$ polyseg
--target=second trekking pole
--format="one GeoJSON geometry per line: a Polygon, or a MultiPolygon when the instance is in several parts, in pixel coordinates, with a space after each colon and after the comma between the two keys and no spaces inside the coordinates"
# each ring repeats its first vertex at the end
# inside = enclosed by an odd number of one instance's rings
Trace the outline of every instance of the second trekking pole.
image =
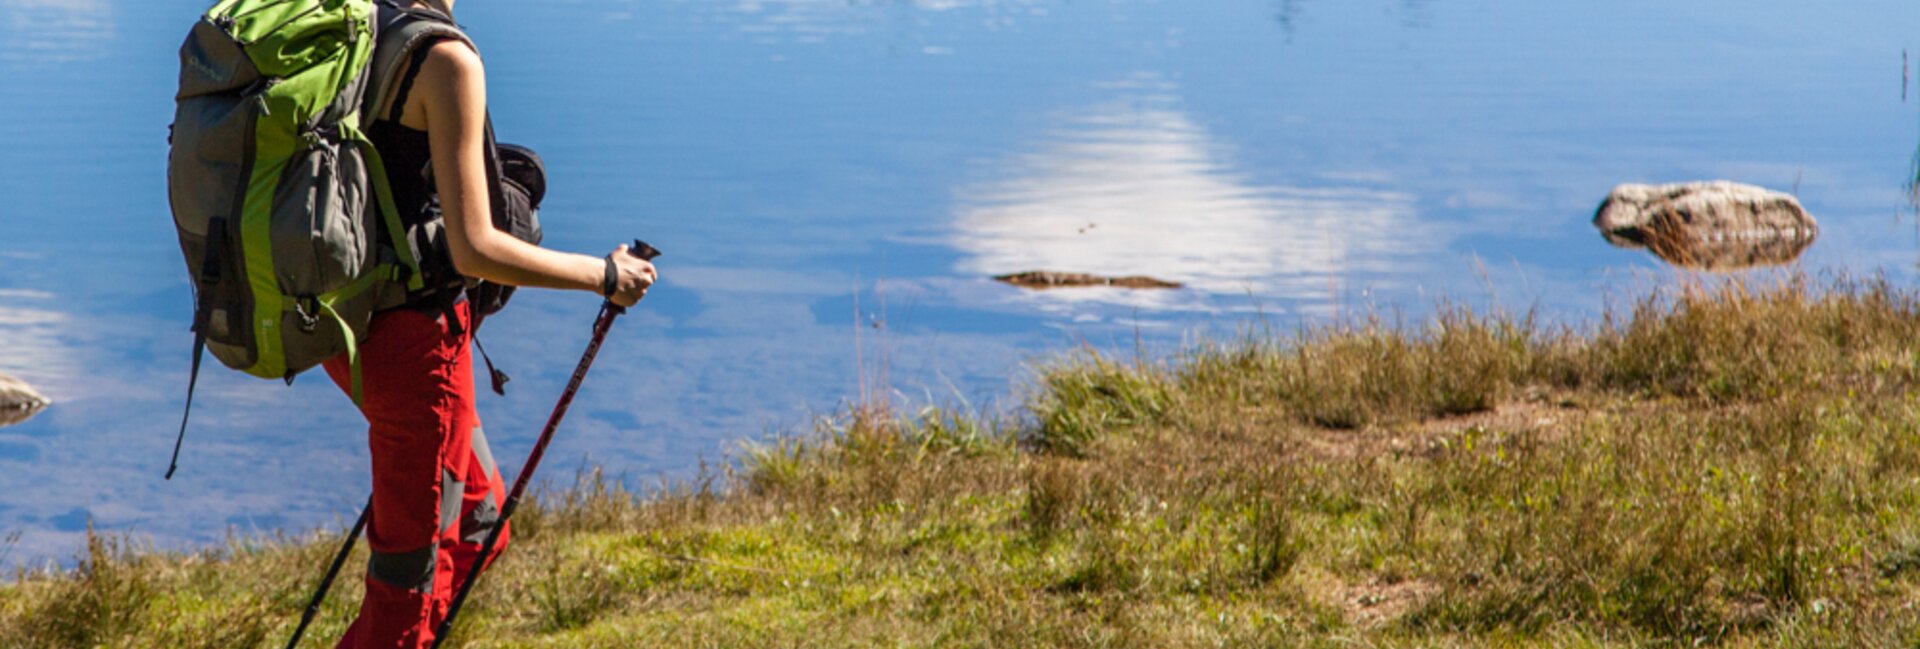
{"type": "MultiPolygon", "coordinates": [[[[484,540],[474,563],[456,591],[445,617],[435,631],[432,649],[439,649],[448,636],[458,613],[480,575],[489,562],[489,558],[540,462],[546,449],[592,364],[614,320],[627,310],[609,300],[604,303],[596,319],[590,341],[569,382],[520,472],[513,487],[502,504],[498,521],[484,540]]],[[[660,254],[658,250],[636,239],[628,252],[649,262],[660,254]]]]}
{"type": "Polygon", "coordinates": [[[363,508],[357,520],[345,537],[343,545],[332,561],[328,570],[319,584],[288,644],[286,649],[296,649],[304,633],[320,610],[329,589],[348,558],[356,542],[368,523],[372,506],[372,498],[363,508]]]}

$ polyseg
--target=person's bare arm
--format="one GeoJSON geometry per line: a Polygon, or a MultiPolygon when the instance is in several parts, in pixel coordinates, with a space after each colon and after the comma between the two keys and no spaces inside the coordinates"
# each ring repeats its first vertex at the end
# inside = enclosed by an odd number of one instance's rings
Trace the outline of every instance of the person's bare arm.
{"type": "MultiPolygon", "coordinates": [[[[605,274],[605,259],[550,250],[524,242],[493,227],[484,161],[486,94],[483,66],[477,54],[462,43],[445,41],[431,47],[414,85],[429,137],[435,180],[446,226],[448,246],[456,269],[464,275],[508,285],[583,290],[600,294],[605,274]]],[[[619,270],[614,302],[629,305],[638,301],[658,276],[651,263],[626,254],[624,244],[614,254],[619,270]]]]}

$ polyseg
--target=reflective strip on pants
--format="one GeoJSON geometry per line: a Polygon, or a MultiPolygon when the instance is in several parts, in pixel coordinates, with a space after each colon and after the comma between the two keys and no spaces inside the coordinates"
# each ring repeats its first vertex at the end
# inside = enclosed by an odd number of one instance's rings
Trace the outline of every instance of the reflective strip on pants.
{"type": "Polygon", "coordinates": [[[497,467],[482,428],[476,426],[471,433],[471,446],[483,472],[489,479],[489,488],[486,497],[465,517],[461,520],[460,533],[461,540],[470,543],[483,543],[486,537],[497,524],[500,518],[498,504],[501,486],[497,467]]]}

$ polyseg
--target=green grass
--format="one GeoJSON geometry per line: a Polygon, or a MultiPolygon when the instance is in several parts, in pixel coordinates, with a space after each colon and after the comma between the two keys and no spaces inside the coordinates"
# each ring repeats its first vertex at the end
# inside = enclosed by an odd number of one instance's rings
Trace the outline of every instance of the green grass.
{"type": "MultiPolygon", "coordinates": [[[[1197,346],[1173,358],[1126,362],[1079,351],[1045,366],[1020,417],[856,407],[811,431],[752,448],[739,463],[639,497],[592,473],[517,515],[515,544],[477,593],[452,645],[471,647],[1032,647],[1405,646],[1412,647],[1911,646],[1920,636],[1920,448],[1920,296],[1879,282],[1683,288],[1644,298],[1595,323],[1568,327],[1450,307],[1411,327],[1365,322],[1197,346]]],[[[0,589],[0,646],[277,647],[338,537],[318,534],[173,555],[96,537],[73,572],[25,574],[0,589]]],[[[358,602],[352,578],[331,601],[308,644],[338,636],[358,602]]]]}

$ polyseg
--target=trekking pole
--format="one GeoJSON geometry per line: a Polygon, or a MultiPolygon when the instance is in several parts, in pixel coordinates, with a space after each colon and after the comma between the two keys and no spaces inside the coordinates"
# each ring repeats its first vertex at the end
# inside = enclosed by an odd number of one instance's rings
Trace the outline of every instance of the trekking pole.
{"type": "Polygon", "coordinates": [[[343,545],[334,558],[329,569],[318,586],[288,644],[286,649],[295,649],[304,633],[317,614],[335,578],[341,569],[369,520],[373,498],[369,497],[357,520],[347,534],[343,545]]]}
{"type": "MultiPolygon", "coordinates": [[[[557,428],[589,370],[614,320],[627,310],[608,299],[603,305],[596,319],[588,345],[574,372],[501,508],[498,520],[485,539],[473,564],[450,603],[446,616],[435,631],[432,649],[439,649],[448,636],[458,612],[477,581],[526,488],[557,428]]],[[[658,256],[661,252],[636,238],[628,253],[649,261],[658,256]]]]}

